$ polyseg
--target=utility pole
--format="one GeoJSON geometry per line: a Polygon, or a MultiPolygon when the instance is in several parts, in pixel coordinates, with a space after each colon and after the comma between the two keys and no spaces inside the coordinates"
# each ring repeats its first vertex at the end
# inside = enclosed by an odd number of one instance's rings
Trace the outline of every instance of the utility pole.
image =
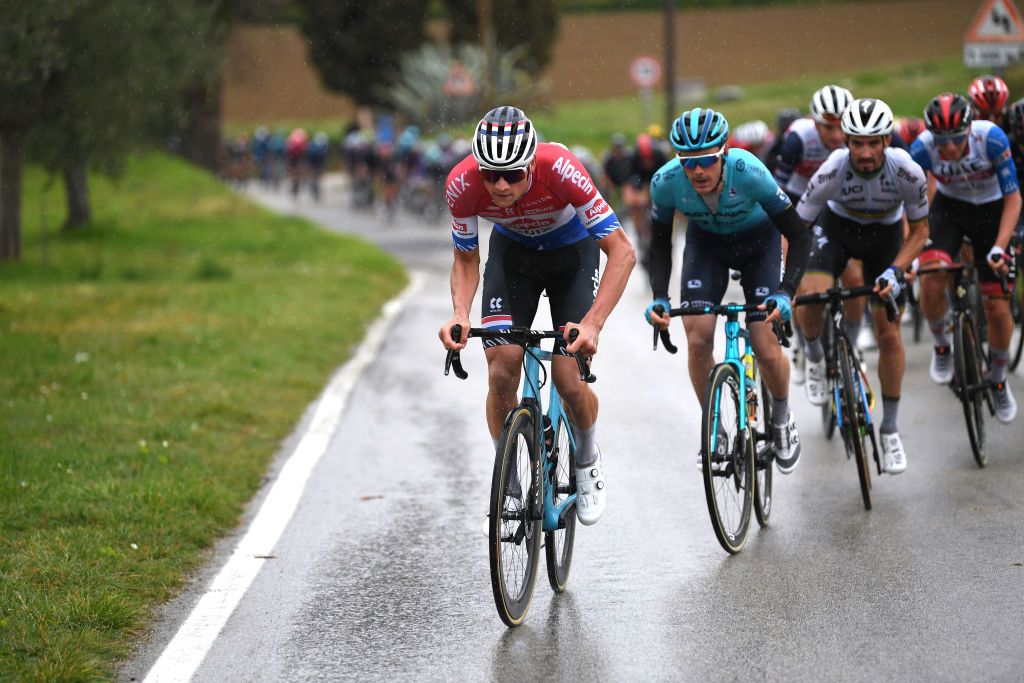
{"type": "Polygon", "coordinates": [[[665,29],[664,40],[665,46],[664,63],[665,67],[664,80],[665,88],[666,120],[665,133],[668,137],[673,122],[677,115],[676,108],[675,87],[676,83],[675,68],[675,18],[676,0],[665,0],[663,25],[665,29]]]}
{"type": "Polygon", "coordinates": [[[494,25],[493,0],[479,0],[478,9],[479,9],[480,33],[485,56],[484,76],[481,91],[483,108],[488,111],[495,106],[495,75],[497,70],[496,57],[496,39],[494,25]]]}

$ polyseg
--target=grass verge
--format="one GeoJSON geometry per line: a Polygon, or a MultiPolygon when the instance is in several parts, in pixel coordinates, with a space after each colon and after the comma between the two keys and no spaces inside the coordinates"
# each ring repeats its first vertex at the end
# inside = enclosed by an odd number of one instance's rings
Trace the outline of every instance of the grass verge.
{"type": "Polygon", "coordinates": [[[348,357],[385,300],[403,288],[406,278],[399,263],[363,241],[328,234],[301,220],[276,216],[252,205],[186,164],[156,154],[134,160],[118,185],[92,178],[95,224],[69,235],[56,231],[64,213],[61,185],[32,170],[26,176],[24,251],[21,263],[0,265],[0,557],[0,680],[90,680],[111,678],[115,661],[147,626],[153,607],[172,596],[218,535],[235,526],[244,505],[260,485],[269,460],[336,367],[348,357]]]}

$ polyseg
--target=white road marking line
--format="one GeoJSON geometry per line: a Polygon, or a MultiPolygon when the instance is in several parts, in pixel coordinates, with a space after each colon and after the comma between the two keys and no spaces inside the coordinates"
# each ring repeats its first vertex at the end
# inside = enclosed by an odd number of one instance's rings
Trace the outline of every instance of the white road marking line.
{"type": "Polygon", "coordinates": [[[371,325],[363,342],[324,390],[308,428],[286,462],[246,533],[222,569],[214,579],[146,676],[145,683],[189,681],[204,660],[213,643],[261,568],[293,515],[312,470],[324,453],[345,408],[347,400],[359,377],[375,358],[393,321],[424,280],[423,273],[413,272],[409,286],[401,295],[385,304],[380,318],[371,325]]]}

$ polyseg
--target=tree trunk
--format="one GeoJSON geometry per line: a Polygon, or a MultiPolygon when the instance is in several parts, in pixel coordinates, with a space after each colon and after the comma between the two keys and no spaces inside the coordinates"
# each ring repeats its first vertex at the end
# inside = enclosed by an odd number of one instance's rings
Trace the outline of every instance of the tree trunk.
{"type": "Polygon", "coordinates": [[[91,220],[91,210],[87,182],[86,165],[84,161],[79,159],[65,164],[63,171],[67,203],[67,218],[63,227],[66,232],[88,224],[91,220]]]}
{"type": "Polygon", "coordinates": [[[22,148],[23,142],[22,131],[15,129],[6,130],[0,139],[0,261],[18,261],[21,255],[21,199],[22,169],[22,148]]]}
{"type": "Polygon", "coordinates": [[[181,155],[187,160],[214,173],[219,171],[219,154],[221,143],[221,85],[222,81],[220,77],[210,82],[198,81],[185,93],[186,100],[187,120],[182,137],[181,155]]]}

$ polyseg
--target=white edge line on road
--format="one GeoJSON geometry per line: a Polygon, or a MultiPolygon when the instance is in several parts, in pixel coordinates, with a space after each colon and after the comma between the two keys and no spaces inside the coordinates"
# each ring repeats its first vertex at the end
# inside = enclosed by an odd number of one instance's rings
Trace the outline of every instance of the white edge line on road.
{"type": "Polygon", "coordinates": [[[312,470],[324,453],[341,417],[350,394],[361,374],[376,357],[393,321],[424,280],[422,273],[412,272],[409,286],[401,295],[385,304],[380,318],[371,325],[363,342],[324,390],[308,428],[286,462],[251,524],[226,563],[214,579],[146,676],[145,683],[185,682],[190,680],[206,656],[213,643],[261,568],[293,515],[312,470]]]}

